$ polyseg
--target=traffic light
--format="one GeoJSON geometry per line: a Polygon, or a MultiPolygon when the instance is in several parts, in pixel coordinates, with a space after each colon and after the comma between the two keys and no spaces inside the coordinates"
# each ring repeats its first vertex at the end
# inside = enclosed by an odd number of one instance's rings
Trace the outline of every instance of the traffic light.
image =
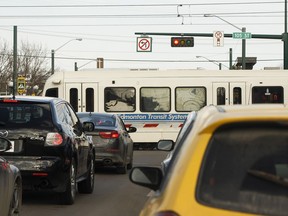
{"type": "Polygon", "coordinates": [[[193,47],[194,45],[194,38],[192,37],[171,37],[171,47],[193,47]]]}

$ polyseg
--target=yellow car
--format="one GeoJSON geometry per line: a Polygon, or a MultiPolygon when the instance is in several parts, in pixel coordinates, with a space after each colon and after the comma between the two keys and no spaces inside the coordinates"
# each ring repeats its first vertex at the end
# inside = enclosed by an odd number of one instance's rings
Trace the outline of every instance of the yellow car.
{"type": "Polygon", "coordinates": [[[288,107],[284,105],[257,105],[245,106],[206,106],[198,112],[193,127],[175,151],[164,178],[160,167],[134,167],[130,173],[130,180],[134,183],[150,188],[156,192],[147,201],[140,214],[142,216],[211,216],[276,215],[281,216],[288,215],[288,107]]]}

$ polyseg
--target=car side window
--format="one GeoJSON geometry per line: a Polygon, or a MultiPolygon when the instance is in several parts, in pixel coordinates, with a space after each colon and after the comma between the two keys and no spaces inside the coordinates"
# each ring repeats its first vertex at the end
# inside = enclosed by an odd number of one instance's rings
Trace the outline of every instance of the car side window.
{"type": "Polygon", "coordinates": [[[72,122],[72,124],[73,126],[78,125],[79,120],[78,120],[77,116],[71,107],[67,104],[66,105],[67,109],[72,122]]]}
{"type": "Polygon", "coordinates": [[[122,119],[120,118],[116,118],[119,126],[122,128],[120,129],[126,130],[126,128],[124,123],[122,119]]]}
{"type": "Polygon", "coordinates": [[[56,110],[58,117],[59,121],[70,125],[73,126],[73,123],[70,116],[67,106],[63,103],[57,105],[56,110]]]}

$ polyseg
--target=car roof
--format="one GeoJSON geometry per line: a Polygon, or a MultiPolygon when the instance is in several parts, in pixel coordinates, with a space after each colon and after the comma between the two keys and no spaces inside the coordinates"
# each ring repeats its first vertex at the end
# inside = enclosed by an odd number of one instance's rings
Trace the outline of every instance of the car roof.
{"type": "Polygon", "coordinates": [[[217,127],[225,123],[234,122],[257,121],[282,120],[288,120],[288,108],[286,104],[255,104],[251,105],[227,105],[217,106],[213,105],[207,106],[198,111],[196,119],[195,124],[197,124],[198,132],[203,132],[213,127],[217,127]]]}
{"type": "MultiPolygon", "coordinates": [[[[202,163],[206,156],[206,151],[208,147],[211,136],[218,128],[226,124],[233,123],[239,123],[246,122],[248,125],[251,122],[261,122],[284,121],[288,122],[288,109],[287,105],[283,104],[268,105],[264,104],[258,105],[241,105],[207,106],[198,111],[192,130],[188,134],[172,165],[172,169],[169,170],[163,183],[162,184],[163,196],[170,198],[164,199],[167,204],[160,206],[158,210],[165,210],[166,207],[173,208],[172,205],[176,206],[178,204],[177,209],[179,211],[181,207],[177,202],[173,202],[173,198],[169,197],[178,197],[178,194],[186,193],[183,197],[187,198],[192,194],[196,193],[197,184],[201,169],[202,163]],[[190,190],[191,194],[185,192],[190,190]],[[177,171],[177,175],[173,174],[177,171]]],[[[201,206],[201,202],[196,204],[195,209],[201,206]]],[[[206,210],[208,209],[207,206],[203,206],[206,210]]],[[[195,211],[197,215],[197,210],[195,210],[195,211]]],[[[231,212],[231,214],[236,215],[231,212]]]]}
{"type": "Polygon", "coordinates": [[[112,118],[116,116],[116,115],[111,113],[107,113],[91,112],[77,112],[77,115],[81,116],[79,117],[86,116],[84,117],[89,116],[93,116],[106,117],[110,117],[112,118]]]}
{"type": "Polygon", "coordinates": [[[16,95],[14,99],[12,95],[7,95],[9,96],[0,96],[0,101],[6,99],[17,100],[26,101],[39,102],[43,102],[50,103],[52,101],[64,101],[63,99],[52,97],[35,96],[20,96],[16,95]]]}

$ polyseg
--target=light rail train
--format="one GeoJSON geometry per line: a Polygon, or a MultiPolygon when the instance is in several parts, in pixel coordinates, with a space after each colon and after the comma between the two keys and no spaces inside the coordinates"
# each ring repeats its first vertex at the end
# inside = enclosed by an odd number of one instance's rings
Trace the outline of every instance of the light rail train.
{"type": "Polygon", "coordinates": [[[55,72],[46,82],[43,91],[43,96],[49,96],[62,98],[70,102],[77,112],[98,112],[115,113],[121,116],[127,127],[132,126],[137,127],[137,132],[131,135],[136,145],[141,146],[146,146],[153,145],[161,139],[175,139],[188,113],[192,111],[196,111],[207,105],[234,105],[264,103],[288,103],[288,71],[282,70],[188,70],[164,70],[142,69],[96,69],[87,71],[55,72]]]}

